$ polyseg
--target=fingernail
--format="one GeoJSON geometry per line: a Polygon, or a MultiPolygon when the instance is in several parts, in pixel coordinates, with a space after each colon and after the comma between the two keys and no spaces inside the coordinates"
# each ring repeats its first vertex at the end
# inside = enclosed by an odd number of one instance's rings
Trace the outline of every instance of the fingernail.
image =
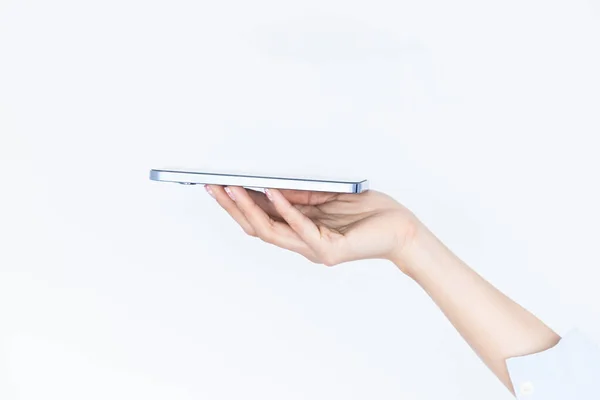
{"type": "Polygon", "coordinates": [[[235,201],[235,197],[233,193],[229,187],[225,187],[225,190],[227,194],[228,194],[231,199],[235,201]]]}
{"type": "Polygon", "coordinates": [[[205,188],[209,195],[211,195],[214,199],[215,197],[215,195],[211,188],[207,185],[205,185],[205,188]]]}
{"type": "Polygon", "coordinates": [[[272,201],[273,201],[273,197],[272,193],[269,189],[265,189],[265,193],[269,200],[272,201]]]}

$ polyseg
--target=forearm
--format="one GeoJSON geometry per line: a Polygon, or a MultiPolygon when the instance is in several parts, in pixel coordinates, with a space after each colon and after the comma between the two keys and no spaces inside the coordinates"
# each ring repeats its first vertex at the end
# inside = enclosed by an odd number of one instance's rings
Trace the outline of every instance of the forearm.
{"type": "Polygon", "coordinates": [[[453,325],[483,361],[509,389],[513,390],[506,366],[505,360],[510,357],[535,353],[553,347],[561,338],[540,320],[503,294],[471,269],[448,249],[425,227],[421,225],[410,244],[402,251],[402,255],[393,261],[408,275],[420,285],[439,307],[453,325]]]}

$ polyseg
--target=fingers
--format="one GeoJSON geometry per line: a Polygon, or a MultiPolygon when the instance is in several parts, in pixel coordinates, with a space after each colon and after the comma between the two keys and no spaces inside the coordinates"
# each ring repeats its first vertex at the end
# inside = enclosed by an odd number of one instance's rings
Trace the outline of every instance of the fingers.
{"type": "Polygon", "coordinates": [[[291,204],[285,196],[279,191],[275,189],[267,189],[265,192],[270,201],[273,203],[274,207],[295,233],[311,248],[318,253],[321,246],[321,233],[319,229],[312,220],[291,204]]]}
{"type": "Polygon", "coordinates": [[[335,193],[325,192],[308,191],[287,189],[280,189],[279,192],[290,202],[295,204],[310,205],[316,205],[321,204],[336,198],[339,194],[335,193]]]}
{"type": "Polygon", "coordinates": [[[281,220],[281,217],[275,209],[273,205],[267,198],[265,194],[259,191],[251,190],[247,190],[248,195],[252,198],[257,205],[261,208],[272,218],[276,219],[281,220]]]}
{"type": "MultiPolygon", "coordinates": [[[[311,215],[315,213],[323,214],[317,208],[309,205],[292,205],[280,191],[273,189],[266,190],[266,195],[259,192],[245,189],[241,187],[224,187],[217,185],[205,185],[206,189],[243,229],[248,235],[260,238],[263,241],[300,254],[315,263],[320,263],[330,266],[335,265],[342,261],[336,254],[336,242],[331,240],[333,236],[342,236],[329,231],[326,227],[322,232],[306,214],[311,215]],[[272,218],[281,218],[284,222],[276,221],[272,218]]],[[[307,202],[313,199],[306,198],[307,202]]]]}
{"type": "Polygon", "coordinates": [[[216,200],[221,207],[225,209],[234,220],[241,226],[245,233],[251,236],[256,236],[256,232],[252,226],[248,221],[242,212],[237,206],[235,202],[229,197],[222,186],[214,185],[205,185],[205,188],[210,195],[216,200]]]}
{"type": "Polygon", "coordinates": [[[265,193],[274,206],[277,211],[287,223],[311,249],[317,257],[319,262],[327,266],[333,266],[346,261],[346,248],[343,235],[330,230],[326,228],[320,228],[309,218],[289,202],[287,198],[279,191],[275,189],[267,189],[265,193]]]}
{"type": "Polygon", "coordinates": [[[245,219],[252,228],[256,236],[264,241],[289,250],[297,252],[309,258],[314,257],[314,255],[310,248],[290,227],[283,223],[271,219],[267,213],[259,206],[256,203],[248,192],[244,188],[238,187],[227,187],[225,189],[234,203],[243,215],[245,219]]]}
{"type": "MultiPolygon", "coordinates": [[[[273,219],[279,221],[284,221],[282,217],[276,209],[271,201],[267,198],[266,194],[255,190],[246,189],[248,194],[255,202],[263,210],[273,219]]],[[[325,217],[324,213],[316,206],[305,204],[301,202],[299,204],[289,199],[285,193],[284,195],[289,201],[296,204],[292,205],[299,210],[310,219],[325,217]]],[[[313,193],[311,192],[302,192],[305,193],[313,193]]],[[[301,191],[293,191],[297,193],[301,191]]]]}

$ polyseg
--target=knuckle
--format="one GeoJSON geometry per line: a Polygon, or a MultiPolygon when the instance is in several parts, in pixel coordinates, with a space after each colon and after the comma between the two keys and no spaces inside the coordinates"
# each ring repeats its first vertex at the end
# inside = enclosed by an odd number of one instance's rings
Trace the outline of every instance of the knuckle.
{"type": "Polygon", "coordinates": [[[339,262],[339,260],[332,254],[326,254],[321,257],[321,260],[324,265],[329,267],[337,265],[339,262]]]}
{"type": "Polygon", "coordinates": [[[273,243],[274,239],[274,236],[271,230],[261,230],[261,231],[257,233],[258,238],[267,243],[273,243]]]}
{"type": "Polygon", "coordinates": [[[306,250],[299,253],[306,258],[306,259],[315,264],[322,264],[319,257],[316,255],[314,251],[308,249],[304,249],[306,250]]]}
{"type": "Polygon", "coordinates": [[[304,257],[312,263],[315,264],[322,264],[319,260],[313,257],[309,256],[306,256],[304,257]]]}
{"type": "Polygon", "coordinates": [[[256,235],[255,230],[249,227],[243,227],[243,231],[249,236],[255,237],[256,235]]]}

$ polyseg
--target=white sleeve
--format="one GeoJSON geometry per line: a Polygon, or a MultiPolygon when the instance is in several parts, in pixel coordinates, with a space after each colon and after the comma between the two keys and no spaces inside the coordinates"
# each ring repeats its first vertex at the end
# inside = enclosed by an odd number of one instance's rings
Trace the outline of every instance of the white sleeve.
{"type": "Polygon", "coordinates": [[[578,331],[572,331],[561,339],[556,346],[545,351],[525,356],[515,357],[507,359],[507,366],[515,391],[518,400],[595,400],[600,399],[600,349],[590,340],[578,331]]]}

